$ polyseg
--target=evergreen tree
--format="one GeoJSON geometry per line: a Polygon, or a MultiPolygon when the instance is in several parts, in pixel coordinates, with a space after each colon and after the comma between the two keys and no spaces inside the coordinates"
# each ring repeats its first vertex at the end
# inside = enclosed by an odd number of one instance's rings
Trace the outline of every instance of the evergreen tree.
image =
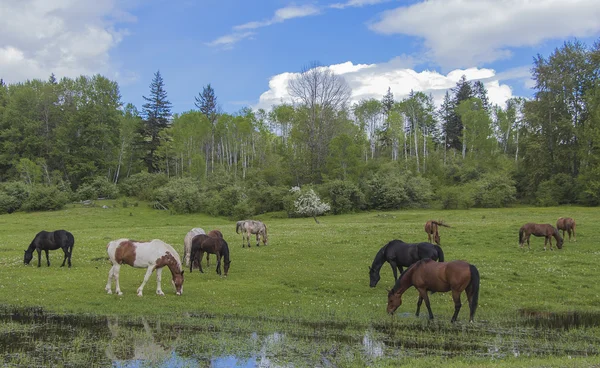
{"type": "MultiPolygon", "coordinates": [[[[195,106],[198,107],[201,113],[206,116],[211,126],[211,141],[210,145],[211,169],[211,173],[214,169],[215,141],[215,137],[216,123],[218,118],[217,105],[217,99],[214,90],[209,83],[207,86],[203,87],[203,91],[199,96],[195,97],[195,106]]],[[[208,171],[208,154],[206,154],[207,160],[206,170],[208,171]]]]}
{"type": "Polygon", "coordinates": [[[476,81],[473,85],[473,97],[476,97],[480,99],[482,103],[482,106],[484,109],[488,114],[488,116],[491,112],[491,108],[488,96],[488,94],[487,90],[484,85],[481,81],[476,81]]]}
{"type": "Polygon", "coordinates": [[[394,103],[394,97],[391,91],[391,87],[388,87],[388,91],[387,92],[383,97],[382,101],[381,101],[383,109],[383,111],[387,118],[388,115],[389,117],[389,113],[393,107],[394,103]]]}
{"type": "Polygon", "coordinates": [[[446,134],[446,143],[448,148],[453,148],[458,150],[462,150],[462,133],[463,125],[460,117],[455,110],[459,106],[462,101],[465,101],[473,97],[473,90],[471,85],[464,74],[452,90],[454,95],[452,101],[452,111],[449,118],[444,127],[444,130],[446,134]]]}
{"type": "Polygon", "coordinates": [[[159,70],[157,71],[150,85],[150,97],[142,96],[146,102],[142,107],[142,114],[144,118],[141,134],[144,138],[144,143],[146,150],[146,154],[144,160],[147,166],[149,172],[154,172],[158,171],[158,158],[156,156],[156,152],[161,143],[160,134],[169,124],[169,120],[171,116],[171,104],[167,99],[167,93],[164,87],[164,82],[159,70]]]}

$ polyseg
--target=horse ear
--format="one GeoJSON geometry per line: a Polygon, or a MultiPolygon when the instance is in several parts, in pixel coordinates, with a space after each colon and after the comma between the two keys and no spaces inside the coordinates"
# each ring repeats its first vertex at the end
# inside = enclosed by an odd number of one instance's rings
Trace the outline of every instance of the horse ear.
{"type": "Polygon", "coordinates": [[[184,270],[182,270],[181,274],[183,277],[184,271],[184,270]]]}

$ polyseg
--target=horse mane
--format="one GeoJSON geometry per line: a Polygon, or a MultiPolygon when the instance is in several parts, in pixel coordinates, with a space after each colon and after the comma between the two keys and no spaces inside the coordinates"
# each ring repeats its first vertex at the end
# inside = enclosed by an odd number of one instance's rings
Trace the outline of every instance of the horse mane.
{"type": "Polygon", "coordinates": [[[563,240],[558,229],[554,227],[552,227],[553,229],[553,233],[554,237],[558,240],[563,240]]]}
{"type": "Polygon", "coordinates": [[[410,273],[412,274],[415,270],[421,266],[422,264],[431,262],[434,261],[430,258],[426,258],[418,261],[413,264],[407,269],[403,272],[402,272],[400,276],[396,282],[390,293],[394,293],[400,288],[401,282],[404,276],[410,273]]]}
{"type": "Polygon", "coordinates": [[[222,244],[221,251],[225,261],[228,262],[230,261],[229,257],[230,255],[229,251],[228,244],[224,239],[220,239],[222,244]]]}
{"type": "Polygon", "coordinates": [[[182,264],[179,255],[175,249],[169,244],[163,241],[161,241],[165,246],[167,249],[167,250],[173,257],[176,261],[180,272],[183,271],[182,264]]]}

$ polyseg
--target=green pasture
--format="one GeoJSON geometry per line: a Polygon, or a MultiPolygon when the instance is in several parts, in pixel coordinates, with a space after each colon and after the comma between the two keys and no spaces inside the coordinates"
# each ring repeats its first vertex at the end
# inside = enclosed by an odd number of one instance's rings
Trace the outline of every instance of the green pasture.
{"type": "MultiPolygon", "coordinates": [[[[396,352],[369,360],[345,355],[338,365],[434,365],[441,360],[453,365],[486,366],[490,364],[513,366],[588,366],[599,360],[600,322],[599,246],[595,238],[600,216],[598,209],[577,207],[486,209],[461,211],[411,210],[322,217],[317,225],[312,218],[290,219],[266,215],[257,217],[269,226],[269,246],[242,248],[241,235],[235,234],[235,221],[201,215],[177,215],[151,209],[145,204],[123,208],[120,201],[106,201],[107,208],[71,204],[61,211],[37,213],[18,213],[0,216],[0,305],[6,310],[42,307],[45,313],[74,316],[116,316],[136,322],[140,318],[194,328],[212,324],[224,331],[273,331],[290,328],[302,331],[301,336],[319,335],[331,343],[371,331],[396,352]],[[435,321],[427,322],[425,305],[420,318],[414,317],[417,295],[414,289],[407,291],[394,319],[386,314],[386,289],[393,285],[393,276],[388,263],[382,269],[382,279],[376,288],[369,288],[368,269],[378,249],[394,238],[413,243],[428,240],[423,228],[427,219],[442,219],[452,227],[439,229],[446,260],[463,259],[477,266],[481,276],[479,305],[473,325],[468,323],[468,306],[463,294],[463,307],[454,326],[449,321],[454,310],[450,293],[435,293],[430,298],[435,321]],[[221,230],[230,247],[232,261],[228,278],[219,277],[215,272],[214,255],[204,273],[186,271],[183,296],[175,296],[168,269],[163,272],[163,298],[155,294],[156,282],[153,274],[140,299],[135,293],[144,276],[145,270],[122,266],[120,279],[123,296],[107,295],[104,290],[110,265],[106,253],[106,244],[111,240],[126,237],[142,240],[158,238],[170,244],[183,255],[183,238],[192,227],[221,230]],[[577,243],[566,240],[562,250],[543,251],[543,238],[531,237],[531,249],[518,249],[518,228],[526,222],[555,223],[559,216],[571,216],[577,221],[577,243]],[[23,252],[39,230],[66,229],[73,233],[75,240],[71,269],[61,267],[62,250],[50,251],[51,267],[47,268],[43,254],[41,268],[37,268],[37,253],[30,266],[23,266],[23,252]]],[[[4,322],[0,335],[17,327],[4,322]]]]}

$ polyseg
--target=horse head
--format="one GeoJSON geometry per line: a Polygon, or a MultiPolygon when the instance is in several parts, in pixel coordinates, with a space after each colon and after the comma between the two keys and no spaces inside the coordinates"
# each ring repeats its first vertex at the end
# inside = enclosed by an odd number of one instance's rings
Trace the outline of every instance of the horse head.
{"type": "Polygon", "coordinates": [[[182,295],[183,291],[183,286],[184,278],[183,273],[184,275],[184,271],[182,269],[181,273],[173,273],[172,283],[176,290],[176,294],[178,295],[182,295]]]}
{"type": "Polygon", "coordinates": [[[25,250],[24,259],[24,264],[27,265],[29,264],[33,257],[33,250],[31,251],[25,250]]]}
{"type": "Polygon", "coordinates": [[[439,233],[436,232],[434,236],[434,241],[437,245],[441,245],[440,240],[440,238],[439,233]]]}
{"type": "Polygon", "coordinates": [[[231,263],[231,261],[225,261],[224,264],[224,276],[226,277],[228,275],[228,271],[231,263]]]}
{"type": "Polygon", "coordinates": [[[389,315],[393,314],[402,303],[402,301],[400,293],[394,293],[394,291],[389,289],[388,294],[388,298],[387,311],[389,315]]]}
{"type": "Polygon", "coordinates": [[[375,287],[379,281],[380,279],[380,275],[379,273],[375,271],[375,269],[370,266],[369,267],[370,285],[370,287],[375,287]]]}

